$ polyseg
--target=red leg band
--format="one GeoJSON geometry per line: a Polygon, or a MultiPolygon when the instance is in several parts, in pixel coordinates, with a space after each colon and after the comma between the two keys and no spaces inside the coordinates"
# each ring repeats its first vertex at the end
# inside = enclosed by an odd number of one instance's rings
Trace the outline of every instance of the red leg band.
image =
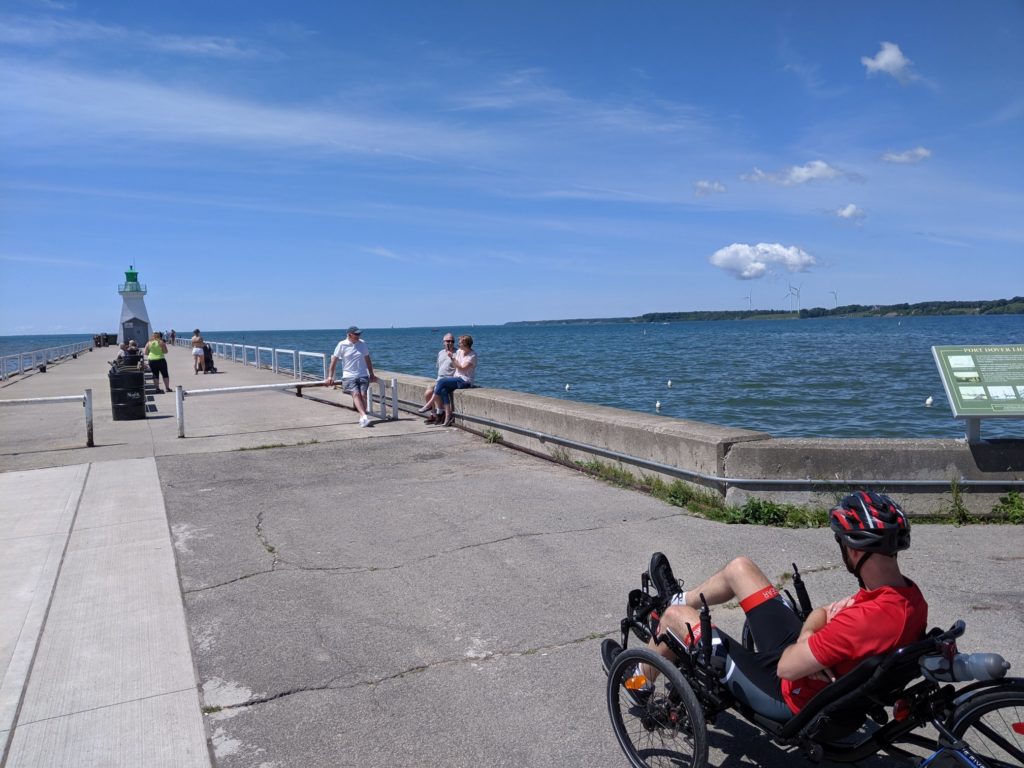
{"type": "Polygon", "coordinates": [[[748,613],[758,606],[767,601],[778,597],[779,593],[777,589],[773,586],[769,586],[750,595],[740,601],[740,606],[744,613],[748,613]]]}

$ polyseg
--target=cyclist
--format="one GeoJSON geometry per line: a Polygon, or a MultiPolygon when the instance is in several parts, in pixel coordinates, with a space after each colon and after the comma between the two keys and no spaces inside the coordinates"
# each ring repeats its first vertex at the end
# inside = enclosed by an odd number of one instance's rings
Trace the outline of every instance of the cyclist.
{"type": "MultiPolygon", "coordinates": [[[[927,624],[927,604],[918,587],[901,573],[896,554],[910,546],[910,525],[902,509],[887,496],[860,491],[845,497],[828,515],[847,570],[857,578],[861,588],[856,594],[812,611],[803,624],[761,570],[747,557],[738,557],[693,590],[683,592],[664,554],[654,553],[648,571],[663,607],[657,634],[672,632],[685,646],[691,643],[689,623],[696,641],[700,639],[699,596],[702,592],[709,604],[721,604],[738,597],[758,650],[752,652],[717,628],[713,630],[712,651],[725,658],[724,682],[734,696],[760,714],[783,722],[799,711],[816,693],[872,655],[884,653],[922,638],[927,624]]],[[[637,703],[651,690],[656,670],[640,664],[634,675],[645,675],[647,684],[624,687],[627,696],[637,703]]],[[[621,647],[609,638],[601,648],[606,672],[621,647]]],[[[666,658],[675,659],[667,645],[650,642],[649,647],[666,658]]]]}

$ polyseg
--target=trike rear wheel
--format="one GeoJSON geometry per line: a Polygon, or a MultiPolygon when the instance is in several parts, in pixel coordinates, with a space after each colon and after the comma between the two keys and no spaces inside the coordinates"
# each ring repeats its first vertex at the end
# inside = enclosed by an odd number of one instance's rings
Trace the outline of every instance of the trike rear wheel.
{"type": "Polygon", "coordinates": [[[997,688],[974,697],[956,709],[953,715],[950,730],[964,741],[990,768],[1024,768],[1024,689],[1017,687],[1011,690],[997,688]]]}
{"type": "Polygon", "coordinates": [[[706,768],[708,760],[707,729],[703,711],[688,682],[672,662],[646,649],[636,649],[620,652],[608,672],[607,699],[609,714],[618,742],[634,768],[706,768]],[[644,675],[652,685],[646,690],[637,688],[636,666],[641,663],[657,670],[657,675],[644,675]],[[627,681],[634,690],[626,690],[627,681]]]}

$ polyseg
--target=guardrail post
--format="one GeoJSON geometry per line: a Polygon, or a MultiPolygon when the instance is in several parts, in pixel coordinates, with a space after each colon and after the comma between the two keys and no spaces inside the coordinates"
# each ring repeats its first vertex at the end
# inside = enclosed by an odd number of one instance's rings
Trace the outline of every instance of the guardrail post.
{"type": "Polygon", "coordinates": [[[84,404],[87,436],[86,447],[94,447],[93,409],[92,396],[92,388],[86,388],[84,392],[84,404]]]}
{"type": "Polygon", "coordinates": [[[980,426],[981,428],[981,419],[978,417],[968,417],[965,419],[966,423],[966,440],[968,444],[975,444],[981,442],[980,426]]]}
{"type": "Polygon", "coordinates": [[[296,380],[301,378],[299,367],[299,354],[297,350],[293,352],[293,376],[296,380]]]}
{"type": "Polygon", "coordinates": [[[397,379],[393,377],[390,381],[391,391],[391,420],[398,420],[398,406],[397,383],[397,379]]]}
{"type": "Polygon", "coordinates": [[[177,385],[175,393],[176,416],[178,432],[178,438],[185,438],[184,421],[184,393],[182,385],[177,385]]]}

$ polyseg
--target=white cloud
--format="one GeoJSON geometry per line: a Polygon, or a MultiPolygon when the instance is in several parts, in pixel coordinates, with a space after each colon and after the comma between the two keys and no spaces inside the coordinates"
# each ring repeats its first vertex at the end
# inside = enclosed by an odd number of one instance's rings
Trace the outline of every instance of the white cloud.
{"type": "Polygon", "coordinates": [[[932,153],[929,149],[921,146],[899,153],[889,152],[884,153],[881,158],[884,162],[903,164],[911,164],[920,162],[930,157],[932,153]]]}
{"type": "Polygon", "coordinates": [[[834,214],[840,218],[851,221],[860,221],[866,216],[865,212],[853,203],[850,203],[834,211],[834,214]]]}
{"type": "Polygon", "coordinates": [[[62,267],[87,268],[95,268],[97,264],[93,262],[62,258],[58,258],[42,256],[31,256],[16,254],[0,254],[0,261],[7,262],[33,264],[61,266],[62,267]]]}
{"type": "Polygon", "coordinates": [[[694,185],[694,196],[703,196],[714,193],[723,193],[727,190],[723,184],[716,180],[698,180],[694,185]]]}
{"type": "Polygon", "coordinates": [[[766,181],[785,186],[793,186],[816,180],[827,180],[841,176],[842,172],[822,160],[815,160],[800,166],[793,166],[776,173],[767,173],[756,166],[751,173],[740,177],[746,181],[766,181]]]}
{"type": "Polygon", "coordinates": [[[880,73],[887,74],[904,83],[918,79],[917,75],[911,70],[912,61],[905,57],[897,44],[889,42],[882,42],[879,52],[873,57],[861,56],[861,63],[866,67],[868,76],[880,73]]]}
{"type": "Polygon", "coordinates": [[[395,261],[404,262],[408,260],[389,249],[381,247],[362,247],[360,250],[367,254],[395,261]]]}
{"type": "Polygon", "coordinates": [[[709,259],[712,265],[718,267],[740,279],[754,279],[761,278],[771,273],[770,265],[777,264],[790,272],[800,272],[805,271],[818,263],[814,257],[796,246],[784,246],[780,244],[759,243],[755,245],[734,243],[715,252],[709,259]]]}
{"type": "Polygon", "coordinates": [[[58,146],[116,139],[124,144],[153,142],[189,142],[232,147],[273,147],[317,150],[333,154],[403,157],[419,160],[452,157],[464,158],[495,149],[500,142],[490,134],[435,120],[327,109],[320,107],[280,106],[233,98],[192,88],[172,87],[132,78],[97,76],[0,60],[0,113],[4,114],[3,132],[6,140],[34,146],[58,146]]]}
{"type": "Polygon", "coordinates": [[[90,42],[159,51],[166,53],[218,58],[246,58],[256,55],[256,51],[231,38],[218,36],[159,35],[118,26],[100,24],[96,22],[50,18],[31,19],[20,17],[0,17],[0,42],[27,47],[41,47],[56,46],[74,42],[90,42]]]}

